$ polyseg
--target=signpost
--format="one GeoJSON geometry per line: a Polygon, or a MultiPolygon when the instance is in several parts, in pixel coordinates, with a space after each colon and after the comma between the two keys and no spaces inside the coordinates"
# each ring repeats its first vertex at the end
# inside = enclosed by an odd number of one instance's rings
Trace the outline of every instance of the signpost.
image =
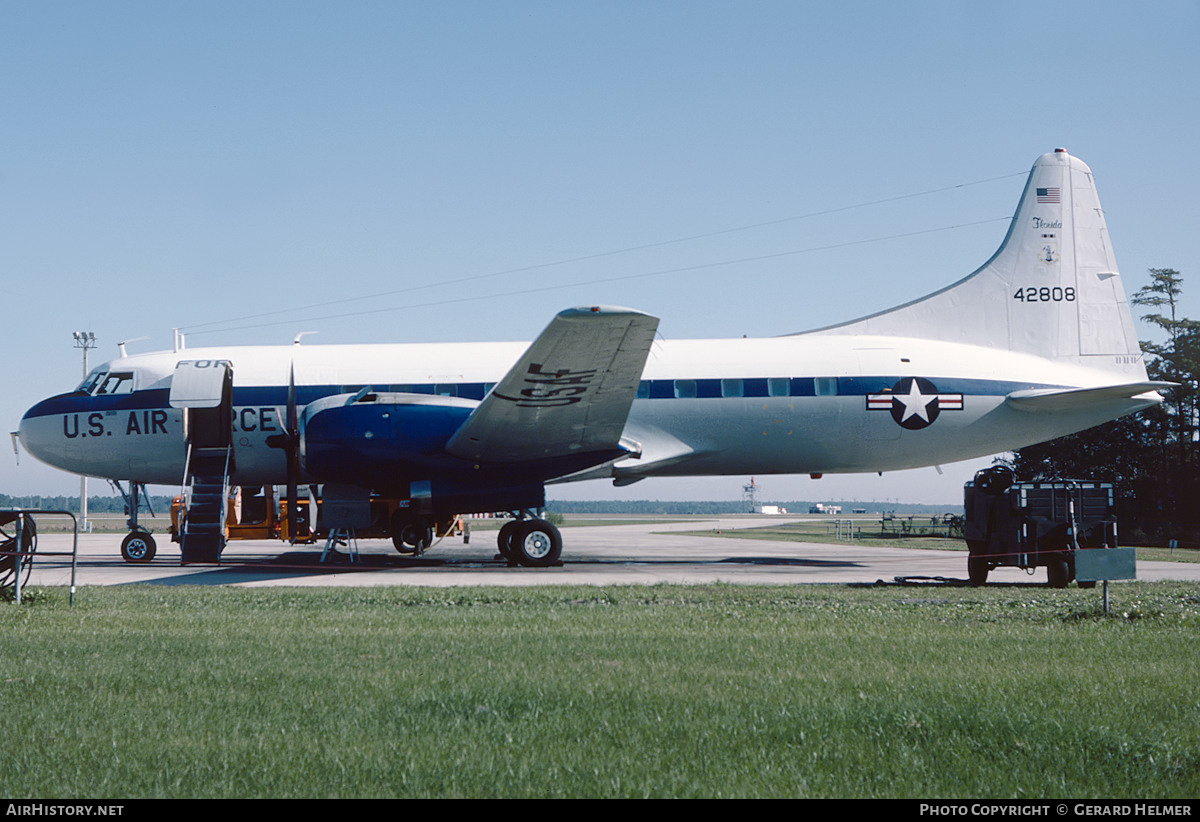
{"type": "Polygon", "coordinates": [[[1105,615],[1109,611],[1108,588],[1108,580],[1136,579],[1136,553],[1134,548],[1107,548],[1103,549],[1082,549],[1075,552],[1075,579],[1080,582],[1103,581],[1103,607],[1105,615]]]}

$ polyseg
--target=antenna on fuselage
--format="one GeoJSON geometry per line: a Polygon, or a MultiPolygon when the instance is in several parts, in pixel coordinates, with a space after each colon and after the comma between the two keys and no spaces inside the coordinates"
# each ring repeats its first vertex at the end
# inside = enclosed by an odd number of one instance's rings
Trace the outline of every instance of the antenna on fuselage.
{"type": "Polygon", "coordinates": [[[142,337],[134,338],[122,341],[117,343],[119,354],[122,358],[127,356],[125,345],[129,343],[149,339],[145,336],[142,337]]]}
{"type": "Polygon", "coordinates": [[[178,328],[173,328],[173,352],[177,353],[185,348],[185,336],[180,332],[178,328]]]}
{"type": "Polygon", "coordinates": [[[320,333],[315,331],[307,331],[298,333],[293,339],[292,344],[295,345],[301,345],[301,338],[306,335],[310,335],[320,333]]]}

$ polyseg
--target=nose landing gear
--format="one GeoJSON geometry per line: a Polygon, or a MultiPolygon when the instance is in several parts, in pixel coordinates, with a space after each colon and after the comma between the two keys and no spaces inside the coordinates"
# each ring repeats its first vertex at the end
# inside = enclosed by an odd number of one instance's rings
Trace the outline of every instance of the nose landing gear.
{"type": "Polygon", "coordinates": [[[128,563],[148,563],[156,556],[156,544],[149,530],[138,524],[138,516],[143,505],[153,518],[154,512],[149,506],[149,498],[142,483],[131,481],[128,494],[122,487],[119,481],[109,481],[124,498],[128,516],[127,525],[131,530],[122,541],[120,550],[122,558],[128,563]]]}
{"type": "Polygon", "coordinates": [[[127,563],[148,563],[154,559],[156,552],[156,543],[149,531],[137,527],[129,533],[123,540],[121,544],[121,556],[127,563]]]}

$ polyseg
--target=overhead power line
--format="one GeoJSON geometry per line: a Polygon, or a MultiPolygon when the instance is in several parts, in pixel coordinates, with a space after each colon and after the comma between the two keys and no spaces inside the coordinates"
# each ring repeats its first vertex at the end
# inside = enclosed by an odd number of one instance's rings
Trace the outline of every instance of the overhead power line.
{"type": "Polygon", "coordinates": [[[328,314],[268,322],[258,322],[247,325],[191,332],[191,336],[324,320],[329,320],[406,310],[421,309],[482,300],[525,295],[588,285],[594,285],[709,269],[738,264],[757,262],[802,254],[911,237],[1010,220],[1011,215],[978,221],[872,238],[727,260],[602,278],[513,290],[496,293],[461,296],[422,303],[408,303],[398,306],[359,310],[336,314],[328,314]]]}
{"type": "Polygon", "coordinates": [[[471,297],[458,297],[424,303],[297,318],[274,322],[256,322],[250,325],[227,326],[231,323],[238,323],[368,300],[377,301],[385,298],[427,289],[461,285],[467,283],[685,243],[820,217],[873,206],[907,200],[1026,175],[1023,171],[989,178],[760,222],[654,242],[436,282],[427,282],[392,290],[252,314],[181,326],[177,329],[191,336],[310,321],[360,316],[414,308],[422,308],[476,300],[519,295],[564,288],[633,279],[755,261],[894,239],[988,223],[1011,216],[914,232],[712,263],[565,284],[544,286],[471,297]]]}

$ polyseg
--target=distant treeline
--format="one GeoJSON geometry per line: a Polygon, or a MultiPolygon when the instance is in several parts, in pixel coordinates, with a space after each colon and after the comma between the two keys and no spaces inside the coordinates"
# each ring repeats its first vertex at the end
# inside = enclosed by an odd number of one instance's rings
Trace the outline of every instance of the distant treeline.
{"type": "MultiPolygon", "coordinates": [[[[639,514],[662,515],[716,515],[750,513],[743,501],[672,501],[650,500],[617,501],[611,500],[577,501],[557,500],[547,502],[547,510],[563,514],[639,514]]],[[[824,505],[841,506],[841,513],[848,514],[858,510],[867,513],[937,514],[950,513],[961,514],[961,504],[935,505],[886,502],[830,501],[824,505]]],[[[79,496],[13,496],[0,494],[0,508],[19,508],[69,511],[78,514],[79,496]]],[[[88,496],[89,514],[125,513],[124,499],[118,496],[88,496]]],[[[814,503],[805,501],[759,503],[784,508],[789,514],[808,514],[814,503]]],[[[169,512],[172,498],[168,496],[151,496],[150,505],[155,513],[169,512]]]]}
{"type": "MultiPolygon", "coordinates": [[[[79,496],[41,496],[37,495],[15,496],[0,494],[0,509],[8,508],[54,510],[62,510],[78,514],[79,510],[79,496]]],[[[125,503],[123,498],[118,496],[88,496],[88,515],[110,513],[121,514],[125,513],[125,503]]],[[[169,511],[172,498],[168,496],[151,496],[150,507],[156,513],[169,511]]]]}

